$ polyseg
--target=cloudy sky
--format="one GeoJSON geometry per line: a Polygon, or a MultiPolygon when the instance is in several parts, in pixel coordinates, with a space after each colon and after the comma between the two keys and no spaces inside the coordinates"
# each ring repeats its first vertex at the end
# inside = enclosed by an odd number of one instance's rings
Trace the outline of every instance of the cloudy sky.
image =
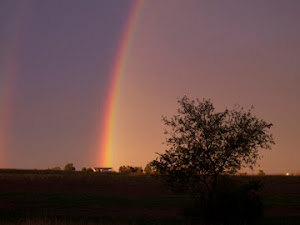
{"type": "MultiPolygon", "coordinates": [[[[274,124],[272,130],[276,144],[271,151],[262,151],[264,158],[260,161],[261,169],[268,173],[300,172],[299,158],[300,110],[299,96],[300,70],[300,2],[296,0],[243,1],[235,0],[221,1],[179,0],[143,1],[135,20],[135,25],[130,34],[130,44],[126,57],[126,64],[119,88],[120,94],[117,104],[117,112],[115,118],[114,148],[112,152],[112,165],[116,170],[121,165],[145,166],[146,163],[156,158],[156,152],[163,152],[166,147],[162,144],[164,140],[162,115],[171,116],[177,111],[177,98],[187,95],[193,98],[210,98],[218,110],[222,110],[226,107],[231,108],[236,102],[247,108],[254,106],[254,114],[274,124]]],[[[48,168],[72,162],[76,168],[99,166],[99,140],[102,134],[101,130],[113,69],[116,65],[116,58],[120,50],[119,44],[125,36],[124,28],[128,23],[132,9],[138,2],[133,0],[86,0],[43,1],[35,0],[0,0],[0,163],[0,167],[21,168],[48,168]]]]}

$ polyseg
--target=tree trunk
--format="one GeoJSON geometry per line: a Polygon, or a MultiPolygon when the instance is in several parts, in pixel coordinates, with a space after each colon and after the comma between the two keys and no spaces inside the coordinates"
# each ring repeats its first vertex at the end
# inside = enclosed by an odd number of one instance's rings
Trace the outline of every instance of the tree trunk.
{"type": "Polygon", "coordinates": [[[209,200],[212,200],[214,197],[217,185],[218,176],[217,175],[213,175],[212,180],[213,178],[211,185],[211,187],[209,191],[209,200]]]}

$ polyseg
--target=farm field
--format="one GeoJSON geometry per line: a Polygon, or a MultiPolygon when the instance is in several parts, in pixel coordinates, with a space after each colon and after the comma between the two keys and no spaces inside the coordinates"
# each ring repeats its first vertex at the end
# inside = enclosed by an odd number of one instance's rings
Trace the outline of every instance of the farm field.
{"type": "MultiPolygon", "coordinates": [[[[143,175],[101,174],[100,173],[32,170],[0,170],[0,224],[6,225],[15,224],[34,224],[48,225],[52,224],[63,225],[74,224],[78,225],[91,224],[193,224],[190,219],[184,217],[183,211],[193,203],[193,199],[187,194],[175,194],[167,190],[160,178],[143,175]]],[[[293,225],[300,224],[300,176],[265,176],[260,178],[263,184],[262,192],[265,208],[263,217],[258,224],[282,224],[293,225]]],[[[250,175],[241,179],[253,179],[250,175]]]]}

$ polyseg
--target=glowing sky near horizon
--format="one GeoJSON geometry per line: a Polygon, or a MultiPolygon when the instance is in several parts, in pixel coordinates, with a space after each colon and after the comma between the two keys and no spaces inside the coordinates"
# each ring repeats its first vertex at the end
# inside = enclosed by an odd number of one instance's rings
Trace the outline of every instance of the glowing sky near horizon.
{"type": "MultiPolygon", "coordinates": [[[[142,11],[139,15],[129,54],[126,60],[126,67],[120,84],[118,105],[115,119],[114,148],[112,154],[112,165],[116,170],[121,165],[145,166],[146,163],[156,158],[156,152],[164,152],[164,127],[161,119],[162,115],[172,116],[177,110],[177,98],[186,94],[193,98],[210,98],[220,110],[238,103],[246,108],[254,105],[256,115],[275,125],[272,130],[276,144],[271,151],[263,151],[264,158],[259,162],[261,169],[268,173],[300,172],[299,158],[300,110],[299,98],[300,94],[300,24],[300,2],[295,0],[283,1],[245,1],[231,0],[227,1],[171,0],[154,1],[146,1],[142,11]]],[[[21,168],[50,168],[72,162],[76,168],[98,166],[99,147],[99,130],[112,73],[118,48],[132,5],[137,2],[130,0],[103,1],[91,0],[87,1],[71,0],[60,1],[16,0],[0,0],[0,121],[2,126],[0,132],[5,133],[5,146],[0,142],[0,167],[21,168]],[[8,111],[4,98],[7,88],[12,92],[8,111]],[[8,82],[10,74],[15,78],[8,82]]]]}

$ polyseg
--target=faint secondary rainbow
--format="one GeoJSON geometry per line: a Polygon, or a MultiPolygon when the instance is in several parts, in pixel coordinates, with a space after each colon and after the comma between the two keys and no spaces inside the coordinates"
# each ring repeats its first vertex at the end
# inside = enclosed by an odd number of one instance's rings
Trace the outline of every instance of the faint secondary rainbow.
{"type": "Polygon", "coordinates": [[[116,55],[115,62],[113,68],[110,82],[108,90],[109,90],[108,96],[106,101],[105,108],[104,116],[102,120],[101,128],[101,136],[99,146],[99,165],[104,166],[111,166],[114,143],[114,134],[116,127],[116,119],[117,109],[120,93],[120,89],[121,79],[124,75],[125,72],[127,59],[128,59],[133,38],[138,21],[139,15],[141,14],[145,1],[146,0],[136,0],[131,7],[128,18],[124,27],[118,47],[118,51],[116,55]]]}
{"type": "Polygon", "coordinates": [[[0,53],[4,55],[4,60],[0,62],[0,167],[7,167],[8,161],[7,156],[8,152],[8,145],[10,137],[10,133],[12,117],[13,102],[14,96],[16,92],[15,88],[16,88],[15,82],[19,69],[18,65],[19,63],[19,57],[22,46],[22,36],[25,25],[26,17],[29,13],[29,6],[28,1],[22,1],[15,5],[15,10],[14,12],[12,24],[10,31],[10,40],[6,44],[6,49],[2,49],[0,53]]]}

